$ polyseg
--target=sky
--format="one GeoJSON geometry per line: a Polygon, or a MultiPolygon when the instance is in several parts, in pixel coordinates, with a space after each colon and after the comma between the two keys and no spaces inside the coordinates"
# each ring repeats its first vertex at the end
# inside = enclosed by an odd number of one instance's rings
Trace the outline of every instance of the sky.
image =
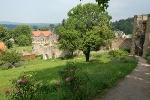
{"type": "MultiPolygon", "coordinates": [[[[83,4],[88,3],[96,3],[95,0],[81,0],[83,1],[77,0],[0,0],[0,13],[1,11],[0,17],[0,21],[6,21],[24,23],[61,23],[62,20],[67,18],[67,12],[72,8],[81,3],[83,4]]],[[[134,15],[150,14],[150,0],[110,0],[109,4],[109,8],[107,10],[109,14],[110,15],[112,16],[112,20],[113,22],[117,20],[124,19],[126,19],[130,17],[134,17],[134,15]]]]}

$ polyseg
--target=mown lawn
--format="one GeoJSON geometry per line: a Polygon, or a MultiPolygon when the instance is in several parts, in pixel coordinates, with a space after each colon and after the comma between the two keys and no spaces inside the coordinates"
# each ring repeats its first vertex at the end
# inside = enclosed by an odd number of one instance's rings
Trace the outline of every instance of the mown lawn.
{"type": "MultiPolygon", "coordinates": [[[[107,56],[101,56],[98,60],[94,60],[90,62],[86,62],[84,61],[85,59],[81,56],[79,57],[75,57],[75,59],[70,59],[69,61],[74,61],[78,62],[77,65],[83,72],[87,72],[89,76],[89,84],[92,84],[94,88],[90,89],[93,93],[95,95],[104,93],[106,89],[108,89],[114,86],[118,82],[122,79],[128,74],[136,67],[137,63],[135,62],[123,62],[111,63],[107,56]]],[[[42,83],[45,84],[47,83],[52,84],[56,84],[56,82],[60,80],[59,79],[58,71],[63,69],[64,68],[66,63],[68,60],[63,60],[59,59],[53,60],[51,59],[47,60],[37,59],[34,61],[28,61],[25,63],[20,67],[14,69],[4,70],[0,69],[0,100],[6,100],[5,93],[4,93],[6,89],[10,89],[11,87],[11,80],[18,77],[22,72],[26,72],[28,73],[32,72],[36,74],[36,79],[42,83]]]]}

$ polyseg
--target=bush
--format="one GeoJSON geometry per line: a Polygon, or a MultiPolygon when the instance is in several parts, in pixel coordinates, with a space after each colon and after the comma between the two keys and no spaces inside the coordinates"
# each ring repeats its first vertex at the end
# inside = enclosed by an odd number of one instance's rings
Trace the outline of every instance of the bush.
{"type": "Polygon", "coordinates": [[[58,87],[59,98],[60,96],[61,100],[91,100],[91,98],[89,99],[89,96],[87,90],[87,85],[86,85],[89,79],[88,75],[86,75],[88,74],[80,71],[82,70],[77,69],[76,64],[75,62],[67,62],[66,66],[67,67],[63,69],[65,70],[59,71],[60,80],[61,81],[57,83],[58,87]]]}
{"type": "Polygon", "coordinates": [[[123,50],[113,50],[108,53],[112,59],[125,59],[128,55],[129,53],[127,51],[123,50]]]}
{"type": "Polygon", "coordinates": [[[130,53],[130,49],[128,48],[125,48],[120,50],[128,51],[126,52],[130,53]]]}
{"type": "Polygon", "coordinates": [[[148,53],[145,58],[149,61],[147,62],[150,63],[150,53],[148,53]]]}

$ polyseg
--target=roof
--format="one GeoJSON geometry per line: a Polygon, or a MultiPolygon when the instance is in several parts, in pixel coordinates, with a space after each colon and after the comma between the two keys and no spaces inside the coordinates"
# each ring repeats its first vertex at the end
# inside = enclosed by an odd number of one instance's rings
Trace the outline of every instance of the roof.
{"type": "Polygon", "coordinates": [[[45,37],[50,35],[52,32],[50,31],[32,31],[32,34],[35,36],[40,36],[40,34],[43,34],[45,37]]]}
{"type": "Polygon", "coordinates": [[[7,49],[4,43],[2,42],[0,42],[0,51],[5,51],[7,49]]]}

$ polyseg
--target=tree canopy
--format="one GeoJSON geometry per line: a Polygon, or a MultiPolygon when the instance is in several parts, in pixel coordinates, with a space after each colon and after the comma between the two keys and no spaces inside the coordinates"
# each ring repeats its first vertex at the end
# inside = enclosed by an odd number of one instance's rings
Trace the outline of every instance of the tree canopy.
{"type": "MultiPolygon", "coordinates": [[[[109,5],[108,6],[108,2],[111,0],[94,0],[99,3],[98,4],[102,9],[103,10],[107,9],[109,5]]],[[[79,0],[81,1],[83,0],[79,0]]]]}
{"type": "MultiPolygon", "coordinates": [[[[89,61],[90,51],[100,50],[99,49],[102,44],[103,46],[104,44],[104,40],[110,39],[114,36],[111,35],[113,34],[111,30],[110,22],[111,16],[108,15],[108,12],[104,11],[103,10],[101,7],[96,4],[90,3],[89,3],[82,5],[80,4],[73,8],[68,12],[68,17],[67,22],[68,20],[70,21],[68,27],[70,27],[71,31],[73,30],[79,33],[79,39],[78,37],[77,41],[79,44],[79,49],[82,50],[85,55],[86,59],[86,61],[89,61]]],[[[65,25],[65,19],[62,23],[62,25],[65,25]]],[[[67,31],[70,29],[66,29],[67,31]]]]}
{"type": "Polygon", "coordinates": [[[4,28],[1,24],[0,26],[0,41],[3,41],[7,47],[7,48],[11,48],[12,46],[12,44],[10,40],[9,40],[11,37],[10,30],[8,30],[5,26],[4,28]]]}
{"type": "Polygon", "coordinates": [[[70,51],[71,56],[73,56],[73,52],[78,48],[79,43],[78,38],[79,40],[79,34],[77,30],[75,30],[75,26],[73,21],[75,21],[73,19],[69,18],[70,19],[64,20],[63,19],[62,24],[63,25],[59,26],[58,30],[62,38],[59,42],[59,48],[65,50],[66,50],[66,49],[70,51]]]}
{"type": "Polygon", "coordinates": [[[31,28],[29,26],[25,25],[20,25],[18,26],[12,30],[12,36],[15,38],[16,42],[17,43],[21,46],[26,46],[24,45],[25,43],[21,42],[23,41],[21,40],[28,41],[28,43],[25,44],[29,45],[31,45],[32,40],[31,37],[31,28]],[[20,37],[21,37],[21,38],[20,39],[20,37]],[[24,39],[21,39],[22,38],[24,39]],[[23,43],[23,44],[22,44],[22,43],[23,43]]]}

